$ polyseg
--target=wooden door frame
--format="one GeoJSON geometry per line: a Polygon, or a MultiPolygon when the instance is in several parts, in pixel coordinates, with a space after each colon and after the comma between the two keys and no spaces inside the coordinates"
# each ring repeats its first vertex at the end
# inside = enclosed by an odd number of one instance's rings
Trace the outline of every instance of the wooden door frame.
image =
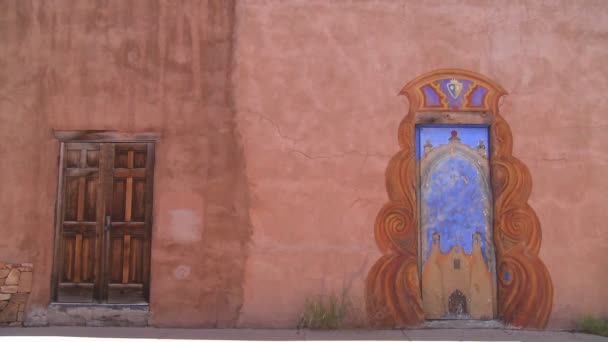
{"type": "MultiPolygon", "coordinates": [[[[58,175],[54,221],[53,262],[51,278],[51,302],[57,302],[58,288],[58,279],[62,267],[58,261],[62,252],[60,246],[64,204],[63,198],[65,153],[66,143],[124,143],[149,143],[147,150],[149,156],[146,162],[146,166],[150,171],[149,177],[146,182],[146,190],[152,195],[145,207],[145,224],[150,228],[147,234],[151,234],[152,224],[153,194],[155,153],[155,145],[160,139],[161,135],[155,132],[125,133],[112,130],[52,130],[53,137],[59,142],[58,161],[58,175]]],[[[147,243],[143,250],[147,253],[144,264],[144,285],[144,296],[149,301],[151,246],[151,236],[148,236],[147,243]]],[[[96,274],[101,275],[106,279],[106,261],[96,262],[96,274]]],[[[107,290],[102,284],[94,289],[94,294],[99,298],[107,299],[107,290]]],[[[104,164],[103,168],[101,163],[104,146],[100,145],[100,163],[99,167],[100,179],[110,179],[104,175],[107,168],[104,164]]],[[[106,246],[106,231],[102,228],[102,237],[97,239],[96,244],[106,246]]],[[[102,201],[103,205],[98,209],[103,213],[102,217],[105,218],[105,201],[102,201]]],[[[96,247],[96,253],[101,253],[101,249],[96,247]]],[[[96,283],[101,281],[97,278],[96,283]]],[[[93,301],[92,305],[98,303],[93,301]]],[[[102,221],[102,225],[106,223],[102,221]]]]}
{"type": "Polygon", "coordinates": [[[417,171],[415,136],[415,123],[433,124],[440,120],[447,123],[461,123],[467,112],[480,112],[480,118],[491,119],[490,132],[490,167],[494,208],[494,240],[496,255],[498,315],[505,322],[519,327],[542,328],[546,326],[552,309],[553,289],[551,278],[546,267],[539,257],[541,241],[541,229],[539,220],[528,202],[532,186],[531,175],[526,165],[512,155],[513,140],[510,127],[499,112],[499,100],[507,93],[502,87],[485,76],[469,71],[458,69],[440,69],[420,76],[405,85],[399,94],[407,96],[409,103],[409,112],[401,122],[398,131],[400,150],[390,161],[385,174],[387,192],[389,200],[377,215],[374,231],[377,245],[382,254],[369,271],[366,282],[366,307],[370,323],[376,327],[417,326],[425,320],[418,274],[418,240],[417,171]],[[466,84],[459,104],[451,105],[447,94],[442,88],[441,82],[457,79],[466,84]],[[425,113],[424,120],[415,118],[417,113],[425,113]]]}
{"type": "Polygon", "coordinates": [[[63,196],[64,171],[65,157],[64,159],[65,144],[62,140],[59,143],[59,149],[57,165],[58,167],[58,177],[56,197],[54,223],[54,228],[53,255],[51,281],[51,302],[57,301],[58,278],[61,271],[61,266],[59,262],[59,255],[64,251],[58,247],[62,238],[61,236],[63,217],[62,218],[63,210],[63,196]]]}

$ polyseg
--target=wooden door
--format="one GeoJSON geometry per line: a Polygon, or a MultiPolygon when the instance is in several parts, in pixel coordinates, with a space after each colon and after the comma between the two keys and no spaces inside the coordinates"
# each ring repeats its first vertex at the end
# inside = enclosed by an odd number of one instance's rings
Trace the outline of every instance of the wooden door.
{"type": "Polygon", "coordinates": [[[53,275],[54,299],[59,302],[143,303],[148,301],[149,281],[154,151],[154,143],[69,143],[62,143],[60,161],[60,180],[57,211],[58,215],[54,269],[53,275]]]}
{"type": "Polygon", "coordinates": [[[102,228],[101,224],[103,215],[102,196],[100,189],[100,182],[102,175],[100,143],[72,143],[62,145],[60,161],[60,193],[58,202],[59,214],[58,220],[59,244],[56,249],[55,260],[54,284],[56,284],[56,300],[62,302],[93,302],[100,289],[100,271],[102,228]]]}
{"type": "Polygon", "coordinates": [[[104,185],[105,199],[105,274],[104,281],[105,297],[109,303],[130,303],[145,302],[148,297],[150,246],[150,228],[152,209],[151,197],[152,193],[154,144],[131,144],[121,143],[113,145],[109,152],[109,158],[113,160],[111,174],[104,185]]]}

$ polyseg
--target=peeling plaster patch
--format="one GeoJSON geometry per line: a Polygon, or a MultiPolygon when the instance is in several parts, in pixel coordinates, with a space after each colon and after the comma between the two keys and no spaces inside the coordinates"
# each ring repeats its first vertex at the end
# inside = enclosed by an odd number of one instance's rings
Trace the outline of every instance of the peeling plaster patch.
{"type": "Polygon", "coordinates": [[[189,278],[191,271],[191,267],[186,265],[181,265],[175,268],[173,273],[175,278],[179,280],[181,280],[189,278]]]}
{"type": "Polygon", "coordinates": [[[202,240],[202,221],[201,217],[191,210],[185,209],[175,209],[170,211],[170,223],[169,227],[170,231],[170,235],[173,240],[177,242],[196,242],[202,240]]]}

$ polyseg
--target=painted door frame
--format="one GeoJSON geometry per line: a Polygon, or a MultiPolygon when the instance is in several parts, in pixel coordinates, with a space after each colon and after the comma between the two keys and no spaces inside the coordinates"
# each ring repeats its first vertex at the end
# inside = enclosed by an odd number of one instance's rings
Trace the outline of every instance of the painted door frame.
{"type": "Polygon", "coordinates": [[[366,307],[370,323],[377,327],[416,326],[425,320],[422,304],[418,264],[418,185],[415,137],[416,124],[486,124],[490,126],[490,168],[494,208],[494,242],[496,255],[498,318],[509,324],[521,327],[545,328],[552,309],[553,289],[551,278],[545,265],[538,256],[541,243],[541,227],[535,212],[527,202],[532,188],[531,176],[528,167],[512,155],[513,140],[510,128],[499,112],[499,100],[506,92],[500,85],[477,73],[458,69],[441,69],[420,76],[405,85],[399,94],[406,95],[410,103],[408,115],[401,121],[398,131],[400,150],[390,161],[386,171],[386,187],[389,200],[377,215],[374,231],[377,245],[383,255],[378,259],[369,272],[366,281],[366,307]],[[454,78],[465,84],[458,101],[450,99],[444,84],[454,78]]]}

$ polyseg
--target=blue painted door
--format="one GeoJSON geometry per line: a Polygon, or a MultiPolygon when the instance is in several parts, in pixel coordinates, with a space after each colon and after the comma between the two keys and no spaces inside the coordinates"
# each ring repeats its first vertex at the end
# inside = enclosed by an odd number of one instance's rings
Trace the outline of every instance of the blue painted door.
{"type": "Polygon", "coordinates": [[[427,319],[493,319],[496,311],[495,261],[492,232],[492,203],[489,166],[488,128],[476,126],[418,126],[417,131],[419,178],[420,243],[420,266],[423,306],[427,319]]]}

